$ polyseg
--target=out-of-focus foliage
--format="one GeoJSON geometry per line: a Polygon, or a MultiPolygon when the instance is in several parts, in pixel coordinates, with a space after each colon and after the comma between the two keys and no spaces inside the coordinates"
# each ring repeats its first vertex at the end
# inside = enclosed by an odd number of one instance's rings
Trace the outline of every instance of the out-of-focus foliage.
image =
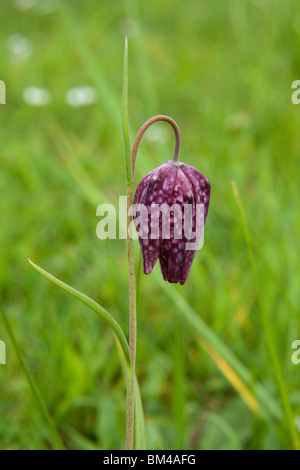
{"type": "MultiPolygon", "coordinates": [[[[155,114],[168,114],[178,122],[182,136],[181,159],[204,173],[212,184],[211,204],[206,226],[204,248],[197,254],[185,287],[161,285],[158,265],[149,277],[138,272],[138,324],[137,369],[145,411],[147,439],[150,448],[216,449],[220,448],[263,449],[291,447],[284,417],[266,418],[263,403],[259,403],[260,414],[245,402],[244,390],[232,385],[234,377],[195,328],[189,322],[169,293],[175,292],[244,365],[254,385],[259,382],[280,409],[281,403],[262,325],[243,232],[230,182],[236,181],[249,225],[261,286],[296,424],[300,421],[299,368],[291,362],[291,342],[299,338],[299,190],[300,106],[291,104],[292,82],[300,78],[300,10],[298,1],[276,2],[270,0],[138,1],[16,0],[0,2],[0,79],[6,83],[6,105],[0,105],[0,139],[1,237],[0,280],[1,302],[50,412],[68,449],[115,449],[124,447],[125,411],[125,385],[112,332],[89,310],[45,281],[25,262],[27,257],[94,299],[114,315],[128,333],[128,294],[125,240],[98,240],[96,236],[96,207],[110,201],[118,206],[118,197],[126,193],[121,120],[122,71],[124,34],[129,36],[129,105],[132,136],[146,119],[155,114]]],[[[0,365],[0,449],[46,449],[52,445],[4,328],[0,323],[0,337],[7,345],[7,365],[0,365]]],[[[139,153],[136,169],[136,184],[147,172],[173,156],[173,131],[161,122],[148,131],[139,153]]],[[[135,242],[137,266],[140,246],[135,242]]]]}

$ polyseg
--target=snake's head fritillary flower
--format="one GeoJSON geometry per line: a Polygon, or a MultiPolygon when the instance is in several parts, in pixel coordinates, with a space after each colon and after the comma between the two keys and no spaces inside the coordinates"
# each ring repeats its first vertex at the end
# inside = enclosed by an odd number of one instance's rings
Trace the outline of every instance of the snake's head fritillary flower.
{"type": "Polygon", "coordinates": [[[138,234],[143,258],[143,269],[145,274],[150,274],[158,258],[164,280],[173,283],[185,284],[190,269],[205,225],[210,199],[210,184],[206,177],[196,169],[186,164],[172,161],[167,161],[144,177],[138,186],[134,199],[134,204],[139,204],[140,209],[144,207],[144,218],[140,218],[141,211],[138,210],[134,216],[134,220],[138,234]],[[163,216],[169,214],[167,218],[163,216]]]}

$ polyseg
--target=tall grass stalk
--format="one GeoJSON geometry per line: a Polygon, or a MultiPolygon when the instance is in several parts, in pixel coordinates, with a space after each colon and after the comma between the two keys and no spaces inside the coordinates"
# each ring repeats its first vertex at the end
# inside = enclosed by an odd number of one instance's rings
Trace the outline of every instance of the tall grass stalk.
{"type": "Polygon", "coordinates": [[[135,367],[136,345],[136,289],[135,272],[133,248],[133,243],[132,238],[129,233],[129,229],[132,218],[129,214],[129,209],[133,202],[133,177],[131,156],[130,147],[129,122],[128,113],[128,41],[126,36],[125,40],[124,59],[123,82],[123,101],[122,106],[124,146],[126,166],[127,188],[127,254],[128,266],[129,288],[129,345],[131,360],[131,366],[128,370],[127,383],[127,401],[126,424],[126,449],[129,450],[133,449],[134,443],[134,423],[135,416],[134,412],[135,396],[135,367]]]}
{"type": "Polygon", "coordinates": [[[127,192],[127,249],[129,284],[129,341],[128,343],[120,326],[112,316],[102,307],[89,297],[68,285],[41,268],[30,260],[27,261],[41,274],[53,283],[69,294],[76,298],[91,308],[104,319],[113,330],[116,338],[122,352],[127,374],[127,395],[126,418],[126,449],[131,451],[134,447],[134,431],[136,426],[136,443],[138,448],[146,448],[144,418],[141,398],[138,383],[135,374],[136,334],[136,295],[135,272],[132,237],[129,235],[129,228],[132,218],[128,216],[129,208],[132,204],[133,198],[133,176],[130,147],[129,123],[128,114],[128,43],[126,37],[125,41],[124,62],[123,85],[123,101],[122,105],[123,113],[122,117],[126,166],[127,192]],[[136,403],[137,412],[135,416],[135,404],[136,403]]]}
{"type": "Polygon", "coordinates": [[[0,307],[0,316],[20,363],[21,367],[23,371],[32,394],[34,398],[35,402],[41,413],[52,437],[55,450],[64,450],[65,448],[59,435],[55,425],[48,411],[46,406],[41,392],[28,368],[20,348],[11,328],[10,324],[1,306],[0,307]]]}

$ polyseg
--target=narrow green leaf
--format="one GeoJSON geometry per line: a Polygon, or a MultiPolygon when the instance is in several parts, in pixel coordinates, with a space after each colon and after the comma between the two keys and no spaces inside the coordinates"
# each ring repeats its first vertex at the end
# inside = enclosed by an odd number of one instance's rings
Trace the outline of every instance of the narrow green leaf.
{"type": "Polygon", "coordinates": [[[137,378],[135,377],[135,450],[145,450],[147,449],[145,429],[145,423],[144,414],[141,396],[140,390],[137,378]]]}
{"type": "Polygon", "coordinates": [[[230,445],[230,450],[242,450],[242,445],[238,431],[231,426],[222,415],[218,415],[214,413],[208,412],[203,417],[203,422],[207,421],[213,424],[227,438],[230,445]]]}
{"type": "Polygon", "coordinates": [[[54,447],[58,450],[64,450],[65,448],[58,433],[55,425],[50,415],[49,414],[41,393],[36,383],[27,366],[20,348],[16,340],[9,322],[1,306],[0,309],[0,314],[5,328],[14,348],[27,381],[33,396],[36,404],[40,411],[45,421],[52,436],[54,447]]]}
{"type": "Polygon", "coordinates": [[[184,316],[184,317],[192,327],[197,334],[200,340],[203,338],[216,349],[217,352],[227,361],[249,388],[254,389],[257,397],[263,405],[263,410],[269,412],[275,419],[282,419],[282,410],[276,401],[270,395],[265,387],[259,383],[253,383],[252,377],[250,372],[247,368],[212,330],[205,323],[192,307],[174,286],[166,285],[165,281],[157,277],[156,279],[174,305],[176,306],[176,312],[184,316]]]}
{"type": "Polygon", "coordinates": [[[257,294],[257,298],[267,345],[273,365],[278,388],[281,398],[293,446],[296,450],[300,448],[300,444],[297,430],[294,421],[286,384],[284,380],[272,330],[270,324],[262,292],[252,246],[251,238],[246,219],[243,207],[236,184],[232,181],[232,188],[238,209],[242,225],[246,245],[248,253],[249,262],[251,269],[253,279],[257,294]]]}
{"type": "Polygon", "coordinates": [[[128,104],[128,41],[126,36],[125,38],[124,56],[123,77],[123,84],[122,107],[122,117],[123,133],[125,154],[127,183],[132,183],[132,166],[131,157],[130,142],[129,127],[128,104]]]}
{"type": "Polygon", "coordinates": [[[49,273],[28,259],[28,262],[41,274],[47,279],[53,283],[72,296],[79,300],[83,303],[88,306],[98,314],[113,330],[120,343],[126,361],[131,367],[131,362],[129,348],[126,338],[120,326],[112,316],[102,307],[92,299],[79,291],[71,287],[49,273]]]}

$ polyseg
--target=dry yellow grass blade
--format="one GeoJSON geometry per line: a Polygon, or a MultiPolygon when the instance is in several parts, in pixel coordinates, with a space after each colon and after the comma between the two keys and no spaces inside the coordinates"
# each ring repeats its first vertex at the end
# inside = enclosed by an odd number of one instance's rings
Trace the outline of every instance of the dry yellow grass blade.
{"type": "Polygon", "coordinates": [[[257,415],[261,415],[261,410],[259,404],[255,398],[253,394],[236,373],[232,368],[212,346],[206,341],[202,340],[201,342],[202,346],[210,356],[220,370],[228,380],[244,401],[251,411],[257,415]]]}

